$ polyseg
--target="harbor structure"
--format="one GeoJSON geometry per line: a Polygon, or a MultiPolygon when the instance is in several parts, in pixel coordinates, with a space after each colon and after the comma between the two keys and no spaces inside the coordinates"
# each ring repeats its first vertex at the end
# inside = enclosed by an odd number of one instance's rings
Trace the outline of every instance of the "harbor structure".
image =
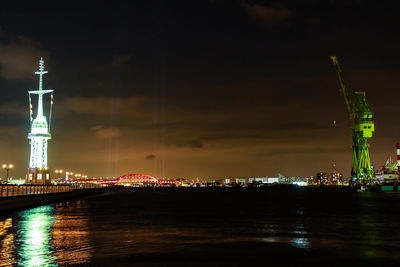
{"type": "Polygon", "coordinates": [[[344,98],[348,115],[349,124],[352,135],[353,143],[351,178],[350,182],[357,184],[370,184],[373,180],[373,169],[371,168],[368,139],[371,138],[374,130],[374,123],[372,120],[373,115],[370,109],[366,98],[366,94],[364,91],[354,92],[350,95],[345,84],[342,76],[342,72],[338,60],[334,55],[331,58],[336,71],[338,79],[339,89],[344,98]]]}
{"type": "Polygon", "coordinates": [[[39,70],[34,73],[39,75],[39,86],[38,90],[28,91],[29,96],[30,120],[30,133],[27,135],[30,143],[30,155],[29,166],[26,178],[26,184],[51,184],[50,171],[48,167],[48,142],[51,138],[50,127],[53,99],[53,90],[51,89],[43,90],[43,75],[47,73],[44,69],[44,61],[42,57],[39,62],[39,70]],[[47,119],[44,113],[43,108],[44,101],[43,96],[51,92],[49,119],[47,119]],[[31,95],[37,95],[38,102],[36,116],[33,120],[34,115],[31,95]]]}
{"type": "Polygon", "coordinates": [[[390,156],[386,161],[384,166],[383,166],[381,171],[376,171],[375,174],[377,181],[381,182],[382,183],[390,183],[397,182],[399,181],[400,173],[399,171],[400,167],[400,145],[398,142],[396,145],[396,155],[397,159],[395,162],[390,156]]]}

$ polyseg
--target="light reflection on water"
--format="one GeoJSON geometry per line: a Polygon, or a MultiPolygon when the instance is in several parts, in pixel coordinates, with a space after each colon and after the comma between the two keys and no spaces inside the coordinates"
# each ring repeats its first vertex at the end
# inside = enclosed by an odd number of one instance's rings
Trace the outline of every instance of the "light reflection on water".
{"type": "Polygon", "coordinates": [[[1,240],[0,259],[0,266],[14,265],[16,262],[13,256],[14,248],[14,234],[9,232],[9,230],[12,226],[12,218],[7,218],[4,220],[0,221],[0,236],[1,240]]]}
{"type": "Polygon", "coordinates": [[[311,244],[309,240],[306,236],[308,234],[305,230],[305,228],[303,224],[298,224],[297,226],[296,224],[295,230],[292,232],[296,235],[299,236],[292,239],[290,243],[294,246],[303,249],[307,249],[311,248],[311,244]]]}
{"type": "MultiPolygon", "coordinates": [[[[90,260],[92,251],[90,244],[87,226],[87,216],[78,216],[73,212],[76,207],[48,205],[15,213],[13,217],[6,218],[0,221],[0,266],[56,266],[66,264],[84,264],[90,260]]],[[[80,203],[79,201],[73,203],[80,203]]]]}
{"type": "Polygon", "coordinates": [[[281,218],[273,218],[275,219],[274,223],[269,222],[269,223],[264,224],[260,231],[264,234],[261,238],[256,238],[259,240],[266,243],[281,243],[288,244],[295,247],[302,249],[310,249],[312,246],[309,238],[308,237],[309,234],[306,230],[306,228],[303,222],[305,218],[305,214],[304,207],[300,206],[297,204],[295,209],[292,211],[293,215],[289,217],[293,220],[285,220],[281,218]]]}
{"type": "Polygon", "coordinates": [[[273,224],[265,224],[261,230],[263,237],[255,239],[267,243],[285,243],[301,249],[311,249],[311,243],[308,237],[307,237],[309,233],[305,230],[305,226],[302,224],[298,224],[294,226],[294,230],[290,225],[290,224],[285,227],[284,223],[281,223],[281,225],[273,224]],[[267,234],[269,236],[263,236],[267,234]]]}
{"type": "Polygon", "coordinates": [[[294,238],[291,240],[291,244],[296,247],[300,248],[305,249],[310,247],[310,242],[309,244],[308,238],[303,237],[301,238],[294,238]]]}
{"type": "Polygon", "coordinates": [[[379,256],[384,253],[379,249],[381,244],[384,237],[380,237],[378,229],[381,227],[377,218],[376,213],[376,207],[369,205],[364,199],[368,197],[368,195],[364,194],[360,202],[360,214],[357,218],[357,222],[356,226],[355,231],[358,236],[358,240],[357,251],[360,257],[368,257],[379,256]]]}
{"type": "Polygon", "coordinates": [[[88,217],[76,210],[81,208],[82,202],[78,201],[73,203],[73,205],[67,205],[59,206],[54,214],[55,220],[52,232],[52,242],[55,249],[54,250],[53,256],[57,258],[57,264],[83,264],[90,261],[93,250],[88,233],[88,217]]]}
{"type": "Polygon", "coordinates": [[[17,213],[22,218],[17,224],[17,238],[15,242],[15,246],[18,253],[18,264],[22,266],[40,266],[44,265],[49,266],[55,266],[55,257],[52,256],[53,248],[51,241],[52,237],[51,234],[51,230],[54,222],[54,218],[53,214],[54,210],[54,206],[51,205],[47,206],[43,206],[17,213]]]}
{"type": "Polygon", "coordinates": [[[211,205],[232,196],[241,196],[242,192],[226,195],[214,195],[208,201],[203,194],[198,193],[198,205],[190,201],[192,191],[186,194],[172,191],[170,195],[157,195],[157,190],[139,193],[121,192],[96,196],[84,201],[73,201],[59,205],[52,205],[15,213],[8,218],[0,219],[0,265],[41,266],[92,264],[112,265],[115,258],[129,266],[132,257],[138,256],[153,260],[153,253],[167,255],[187,255],[200,251],[199,255],[226,253],[226,260],[236,257],[243,251],[257,255],[262,254],[272,258],[278,258],[282,255],[295,251],[297,256],[306,255],[299,260],[307,260],[311,253],[347,260],[349,258],[379,259],[383,257],[396,260],[400,259],[397,252],[400,247],[399,241],[399,233],[395,231],[400,225],[396,217],[399,210],[387,209],[394,200],[400,199],[397,195],[342,195],[343,199],[334,194],[305,195],[300,198],[285,199],[291,195],[275,196],[268,201],[264,200],[265,194],[259,194],[260,201],[256,202],[250,194],[235,205],[221,207],[211,205]],[[224,249],[231,246],[232,250],[224,249]],[[251,205],[258,202],[258,206],[251,205]]]}

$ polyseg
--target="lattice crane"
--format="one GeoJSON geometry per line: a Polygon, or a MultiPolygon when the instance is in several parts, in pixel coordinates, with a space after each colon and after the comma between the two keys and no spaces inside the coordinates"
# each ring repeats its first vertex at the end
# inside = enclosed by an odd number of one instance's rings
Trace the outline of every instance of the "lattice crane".
{"type": "Polygon", "coordinates": [[[368,139],[371,138],[374,130],[374,124],[372,120],[372,114],[367,101],[365,92],[354,92],[350,97],[342,76],[342,72],[338,60],[335,56],[331,56],[338,78],[338,82],[340,91],[344,97],[345,102],[348,115],[350,129],[352,134],[353,144],[352,166],[351,173],[351,183],[359,183],[368,184],[373,181],[373,170],[371,169],[368,139]]]}

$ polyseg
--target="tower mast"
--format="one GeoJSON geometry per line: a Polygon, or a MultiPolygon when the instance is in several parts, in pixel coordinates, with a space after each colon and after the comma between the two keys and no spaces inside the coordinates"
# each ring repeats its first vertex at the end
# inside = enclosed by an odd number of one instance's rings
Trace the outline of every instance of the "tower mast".
{"type": "MultiPolygon", "coordinates": [[[[31,184],[50,184],[50,173],[48,169],[48,165],[47,144],[49,139],[51,139],[51,136],[48,125],[49,124],[43,111],[43,95],[49,93],[53,92],[53,90],[43,90],[43,75],[47,73],[44,69],[44,61],[42,57],[39,62],[39,70],[34,73],[39,75],[39,86],[38,90],[28,91],[29,95],[32,94],[38,94],[38,105],[36,118],[32,121],[31,126],[31,131],[28,135],[28,139],[30,140],[31,149],[29,165],[26,183],[31,184]]],[[[52,100],[50,104],[52,106],[52,100]]]]}
{"type": "MultiPolygon", "coordinates": [[[[43,90],[43,74],[47,74],[48,72],[49,71],[44,71],[44,61],[42,57],[41,58],[39,62],[39,71],[36,71],[35,74],[39,75],[39,90],[37,91],[42,92],[43,90]]],[[[38,112],[37,116],[43,117],[43,93],[38,93],[38,112]]]]}

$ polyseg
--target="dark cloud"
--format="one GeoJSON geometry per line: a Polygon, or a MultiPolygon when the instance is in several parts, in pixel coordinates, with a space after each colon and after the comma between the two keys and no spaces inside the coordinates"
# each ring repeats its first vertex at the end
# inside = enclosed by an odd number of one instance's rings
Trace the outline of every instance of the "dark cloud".
{"type": "Polygon", "coordinates": [[[33,72],[32,68],[38,61],[41,56],[46,60],[50,59],[49,58],[50,52],[46,50],[42,47],[40,43],[29,38],[24,36],[19,36],[6,42],[0,42],[0,74],[3,78],[12,80],[31,79],[33,72]]]}
{"type": "Polygon", "coordinates": [[[280,4],[273,6],[266,6],[258,4],[251,3],[248,1],[242,1],[242,6],[244,6],[250,15],[257,20],[263,24],[264,26],[271,27],[286,20],[292,16],[292,11],[280,4]]]}
{"type": "Polygon", "coordinates": [[[95,129],[94,134],[97,138],[102,139],[107,139],[111,138],[120,137],[121,136],[121,132],[120,129],[116,128],[102,128],[98,130],[96,130],[95,129]]]}
{"type": "Polygon", "coordinates": [[[146,158],[148,160],[152,160],[156,158],[157,157],[153,154],[149,154],[151,155],[147,155],[146,158]]]}

